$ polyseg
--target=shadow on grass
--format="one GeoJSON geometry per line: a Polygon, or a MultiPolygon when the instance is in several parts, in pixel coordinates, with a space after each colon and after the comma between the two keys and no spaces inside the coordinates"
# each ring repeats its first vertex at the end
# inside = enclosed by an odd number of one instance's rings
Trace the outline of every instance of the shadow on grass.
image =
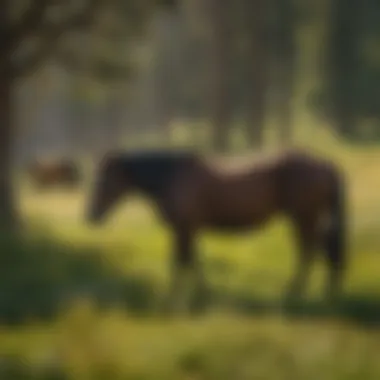
{"type": "MultiPolygon", "coordinates": [[[[214,292],[206,297],[209,299],[217,299],[222,305],[225,301],[229,308],[246,315],[254,315],[259,316],[272,315],[280,313],[284,316],[289,318],[318,319],[334,318],[366,327],[380,327],[380,298],[364,294],[348,294],[343,296],[332,304],[322,300],[294,300],[285,302],[236,293],[226,293],[214,292]]],[[[193,301],[193,309],[196,313],[204,306],[205,302],[198,299],[193,301]]]]}
{"type": "MultiPolygon", "coordinates": [[[[64,244],[49,238],[46,232],[33,232],[22,237],[0,236],[0,324],[18,324],[33,319],[51,320],[58,315],[66,304],[77,297],[92,298],[101,310],[110,307],[127,309],[129,313],[144,314],[151,314],[159,304],[158,295],[155,289],[155,285],[149,278],[138,275],[127,275],[112,264],[104,253],[94,248],[76,248],[68,242],[64,244]]],[[[193,299],[193,311],[198,313],[212,304],[227,304],[230,309],[249,315],[269,315],[281,312],[284,316],[306,318],[337,318],[368,326],[380,326],[380,299],[369,295],[347,295],[332,305],[319,301],[308,300],[288,303],[280,307],[278,302],[239,293],[232,293],[227,290],[212,289],[193,299]]]]}
{"type": "Polygon", "coordinates": [[[139,276],[127,276],[109,262],[104,255],[92,248],[82,249],[55,241],[45,233],[35,232],[21,236],[0,236],[0,323],[7,324],[17,324],[32,319],[50,320],[58,315],[67,302],[77,297],[93,298],[101,309],[110,306],[127,307],[131,312],[142,313],[152,309],[155,297],[153,284],[146,278],[139,276]]]}
{"type": "MultiPolygon", "coordinates": [[[[376,328],[380,327],[380,296],[369,293],[344,293],[337,299],[333,302],[329,303],[326,299],[308,299],[307,297],[296,300],[275,299],[249,293],[243,291],[245,290],[232,290],[227,287],[210,289],[206,292],[199,293],[193,296],[191,300],[191,309],[194,314],[198,314],[209,307],[210,304],[216,304],[244,315],[261,316],[280,315],[284,317],[308,319],[337,319],[366,327],[376,328]]],[[[221,277],[227,276],[231,269],[225,261],[221,260],[213,260],[208,269],[221,277]]],[[[270,273],[261,273],[255,274],[256,278],[263,276],[262,280],[270,282],[278,281],[278,277],[270,273]]]]}

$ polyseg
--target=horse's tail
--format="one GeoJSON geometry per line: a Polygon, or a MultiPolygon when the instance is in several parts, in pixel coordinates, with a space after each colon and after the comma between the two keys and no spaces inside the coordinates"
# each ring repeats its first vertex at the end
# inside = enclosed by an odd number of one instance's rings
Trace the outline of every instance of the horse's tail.
{"type": "Polygon", "coordinates": [[[337,269],[342,270],[344,269],[346,256],[346,239],[347,229],[346,220],[347,216],[346,209],[346,191],[344,178],[339,172],[334,171],[332,178],[332,190],[330,194],[329,207],[330,221],[324,235],[324,247],[331,265],[337,269]]]}

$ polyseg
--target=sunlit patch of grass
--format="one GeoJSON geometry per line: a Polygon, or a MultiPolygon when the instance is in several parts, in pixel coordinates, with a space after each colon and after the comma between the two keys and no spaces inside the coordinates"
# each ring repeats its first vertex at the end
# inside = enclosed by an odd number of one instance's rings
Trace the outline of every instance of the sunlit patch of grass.
{"type": "Polygon", "coordinates": [[[44,331],[36,331],[33,337],[34,344],[23,344],[26,337],[25,333],[1,332],[0,347],[13,345],[13,353],[23,356],[32,368],[56,367],[63,373],[69,373],[73,379],[94,378],[102,373],[113,374],[112,379],[142,378],[147,379],[249,379],[253,378],[278,379],[351,379],[355,378],[376,379],[380,374],[380,368],[376,354],[380,348],[378,332],[370,332],[332,321],[317,324],[310,322],[294,322],[273,318],[261,318],[249,319],[239,316],[214,314],[197,320],[179,319],[169,321],[131,319],[118,312],[111,312],[100,319],[90,305],[81,304],[72,308],[57,322],[44,331]]]}

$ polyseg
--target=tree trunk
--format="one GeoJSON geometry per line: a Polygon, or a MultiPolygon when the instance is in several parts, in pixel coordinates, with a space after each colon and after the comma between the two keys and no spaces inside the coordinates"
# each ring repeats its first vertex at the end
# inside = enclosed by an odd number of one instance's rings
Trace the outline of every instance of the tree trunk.
{"type": "Polygon", "coordinates": [[[214,149],[219,152],[224,152],[228,150],[229,146],[229,133],[232,114],[231,83],[231,50],[232,40],[231,22],[229,12],[229,1],[210,0],[212,5],[210,8],[212,29],[212,39],[211,43],[212,53],[211,59],[212,63],[211,68],[211,92],[210,96],[211,102],[211,121],[213,129],[213,139],[212,144],[214,149]]]}
{"type": "Polygon", "coordinates": [[[251,145],[255,147],[261,146],[264,141],[264,133],[266,110],[266,99],[268,84],[268,58],[267,35],[267,0],[245,0],[245,5],[247,21],[247,29],[249,44],[249,50],[247,60],[247,84],[248,88],[247,97],[247,101],[248,105],[246,113],[246,124],[248,139],[251,145]]]}
{"type": "Polygon", "coordinates": [[[328,40],[327,65],[327,86],[332,105],[333,117],[336,127],[337,132],[342,135],[347,137],[351,137],[355,136],[356,122],[356,114],[355,107],[357,94],[354,87],[355,77],[359,68],[358,51],[357,43],[359,42],[358,17],[357,3],[352,0],[333,0],[331,4],[330,31],[328,40]]]}
{"type": "Polygon", "coordinates": [[[17,210],[12,178],[12,167],[14,127],[12,117],[13,111],[12,96],[13,82],[6,69],[1,76],[0,89],[0,231],[6,231],[15,230],[19,223],[19,215],[17,210]]]}
{"type": "Polygon", "coordinates": [[[281,144],[285,145],[291,142],[293,134],[293,111],[292,102],[294,95],[295,65],[296,52],[295,39],[295,21],[293,0],[276,0],[277,25],[274,39],[275,78],[276,98],[275,106],[279,121],[279,140],[281,144]]]}
{"type": "Polygon", "coordinates": [[[121,148],[123,147],[123,113],[124,109],[123,94],[120,89],[108,89],[104,101],[101,114],[102,125],[100,138],[100,142],[102,145],[102,150],[105,152],[109,150],[121,148]]]}
{"type": "Polygon", "coordinates": [[[291,62],[284,63],[284,67],[277,68],[278,72],[278,87],[276,97],[277,104],[276,104],[278,119],[278,140],[282,146],[287,145],[292,142],[294,122],[293,99],[293,92],[294,86],[292,69],[293,63],[291,62]]]}
{"type": "Polygon", "coordinates": [[[178,83],[178,66],[177,57],[179,43],[178,42],[178,24],[177,15],[170,10],[162,10],[156,14],[155,46],[156,52],[156,59],[154,75],[155,86],[154,92],[157,121],[159,132],[167,141],[171,141],[171,124],[175,115],[177,89],[178,83]]]}

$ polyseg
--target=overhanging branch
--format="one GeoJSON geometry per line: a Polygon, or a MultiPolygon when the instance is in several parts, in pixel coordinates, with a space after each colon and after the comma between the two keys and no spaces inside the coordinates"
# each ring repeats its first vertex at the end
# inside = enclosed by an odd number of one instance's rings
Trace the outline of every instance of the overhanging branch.
{"type": "Polygon", "coordinates": [[[35,71],[52,53],[56,47],[61,36],[67,31],[80,25],[86,25],[91,21],[98,8],[105,0],[88,0],[87,5],[85,5],[83,9],[76,14],[70,17],[65,21],[57,25],[51,25],[44,28],[39,27],[40,38],[43,40],[35,51],[22,64],[14,66],[14,76],[25,76],[35,71]]]}
{"type": "Polygon", "coordinates": [[[34,34],[41,25],[43,21],[46,10],[52,2],[51,0],[31,0],[28,9],[24,13],[20,21],[14,28],[11,32],[12,37],[11,38],[12,42],[11,44],[11,48],[14,49],[24,40],[24,38],[34,34]]]}

